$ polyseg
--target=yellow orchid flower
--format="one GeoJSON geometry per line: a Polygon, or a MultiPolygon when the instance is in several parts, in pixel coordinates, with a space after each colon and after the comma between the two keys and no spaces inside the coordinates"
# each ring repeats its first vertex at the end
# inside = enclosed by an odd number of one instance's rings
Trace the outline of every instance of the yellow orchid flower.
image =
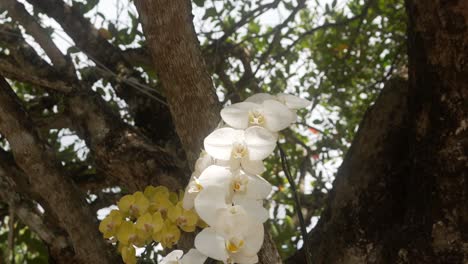
{"type": "Polygon", "coordinates": [[[145,244],[145,240],[141,238],[138,236],[138,232],[134,223],[130,221],[124,221],[120,226],[117,232],[116,236],[119,242],[124,245],[131,245],[142,246],[145,244]]]}
{"type": "Polygon", "coordinates": [[[169,219],[182,229],[183,231],[188,232],[194,232],[197,225],[198,219],[199,219],[197,214],[193,209],[191,210],[185,210],[182,205],[182,202],[178,202],[177,205],[170,208],[167,215],[169,219]]]}
{"type": "Polygon", "coordinates": [[[169,197],[169,193],[170,193],[167,187],[163,186],[156,186],[158,187],[151,186],[147,186],[144,191],[144,195],[151,201],[153,200],[153,198],[157,196],[162,197],[169,197]]]}
{"type": "Polygon", "coordinates": [[[166,220],[162,229],[158,232],[153,233],[153,239],[158,242],[160,242],[162,246],[166,248],[170,248],[175,244],[177,243],[180,238],[181,234],[179,229],[178,229],[176,225],[169,220],[166,220]]]}
{"type": "Polygon", "coordinates": [[[135,192],[134,194],[130,195],[126,195],[120,199],[118,203],[117,204],[119,208],[124,214],[129,216],[133,218],[137,218],[145,213],[148,209],[150,203],[149,202],[142,192],[135,192]]]}
{"type": "Polygon", "coordinates": [[[135,248],[131,245],[125,245],[119,244],[119,251],[122,257],[124,263],[129,264],[136,264],[136,253],[135,248]]]}
{"type": "Polygon", "coordinates": [[[157,212],[161,212],[162,216],[165,217],[166,213],[171,206],[173,206],[173,204],[170,199],[171,197],[169,190],[164,186],[158,186],[156,187],[152,186],[148,186],[147,188],[146,186],[144,193],[145,195],[148,199],[150,203],[149,210],[152,213],[157,212]]]}
{"type": "Polygon", "coordinates": [[[103,233],[104,238],[108,238],[112,237],[116,235],[117,231],[121,224],[123,220],[123,216],[121,215],[120,211],[116,210],[112,210],[101,222],[99,226],[99,229],[101,233],[103,233]]]}
{"type": "Polygon", "coordinates": [[[169,200],[175,205],[178,203],[179,199],[179,197],[177,193],[175,192],[170,192],[169,196],[169,200]]]}
{"type": "Polygon", "coordinates": [[[147,240],[151,238],[154,232],[158,232],[163,228],[164,222],[160,212],[157,212],[153,214],[151,214],[148,212],[146,213],[137,219],[135,226],[136,227],[138,236],[143,240],[147,240]]]}

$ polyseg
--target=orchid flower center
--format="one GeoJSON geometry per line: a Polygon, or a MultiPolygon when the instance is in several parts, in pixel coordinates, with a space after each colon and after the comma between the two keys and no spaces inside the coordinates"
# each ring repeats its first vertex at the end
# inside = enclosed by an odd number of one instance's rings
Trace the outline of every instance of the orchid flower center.
{"type": "Polygon", "coordinates": [[[203,191],[203,187],[198,180],[199,179],[195,179],[193,183],[191,185],[188,190],[188,193],[199,193],[202,189],[203,191]]]}
{"type": "Polygon", "coordinates": [[[239,213],[238,212],[237,206],[233,205],[234,206],[230,206],[229,211],[232,215],[239,213]]]}
{"type": "Polygon", "coordinates": [[[179,226],[186,226],[187,224],[187,220],[185,216],[179,216],[176,220],[176,224],[179,226]]]}
{"type": "Polygon", "coordinates": [[[129,209],[129,213],[132,215],[138,215],[139,211],[139,210],[138,206],[137,206],[133,204],[131,205],[130,205],[129,209]]]}
{"type": "Polygon", "coordinates": [[[167,216],[168,208],[163,207],[159,208],[158,208],[157,212],[158,210],[164,218],[165,217],[167,216]]]}
{"type": "Polygon", "coordinates": [[[112,231],[113,230],[115,226],[114,223],[110,222],[112,223],[108,223],[106,226],[107,231],[112,231]]]}
{"type": "Polygon", "coordinates": [[[153,224],[147,223],[145,223],[144,226],[145,231],[147,232],[151,232],[153,229],[153,224]]]}
{"type": "Polygon", "coordinates": [[[240,143],[234,143],[233,149],[232,151],[232,155],[234,159],[241,159],[247,156],[248,150],[246,146],[244,144],[240,143]]]}
{"type": "Polygon", "coordinates": [[[131,234],[128,239],[129,243],[133,243],[137,241],[138,238],[136,234],[131,234]]]}
{"type": "Polygon", "coordinates": [[[264,124],[265,122],[265,118],[263,114],[260,111],[256,110],[253,110],[249,111],[249,124],[252,125],[256,125],[260,126],[264,124]]]}
{"type": "Polygon", "coordinates": [[[245,243],[243,239],[236,237],[235,237],[228,239],[226,242],[226,248],[228,252],[232,253],[236,253],[243,247],[245,243]]]}
{"type": "Polygon", "coordinates": [[[239,175],[235,177],[234,178],[232,184],[232,188],[234,192],[245,192],[246,190],[247,185],[248,181],[248,177],[247,177],[244,175],[239,175]]]}

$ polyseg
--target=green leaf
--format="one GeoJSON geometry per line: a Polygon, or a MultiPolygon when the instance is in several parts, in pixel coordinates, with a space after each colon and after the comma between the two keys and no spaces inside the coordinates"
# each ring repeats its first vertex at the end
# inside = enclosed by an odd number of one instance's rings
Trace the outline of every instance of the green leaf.
{"type": "Polygon", "coordinates": [[[99,0],[87,0],[86,4],[84,5],[84,9],[82,10],[85,14],[86,13],[93,9],[99,2],[99,0]]]}
{"type": "Polygon", "coordinates": [[[207,18],[216,16],[217,14],[217,12],[215,8],[214,7],[210,7],[212,8],[208,8],[205,12],[205,16],[204,14],[203,19],[207,19],[207,18]]]}
{"type": "Polygon", "coordinates": [[[194,0],[194,2],[197,6],[201,7],[205,6],[204,5],[205,0],[194,0]]]}

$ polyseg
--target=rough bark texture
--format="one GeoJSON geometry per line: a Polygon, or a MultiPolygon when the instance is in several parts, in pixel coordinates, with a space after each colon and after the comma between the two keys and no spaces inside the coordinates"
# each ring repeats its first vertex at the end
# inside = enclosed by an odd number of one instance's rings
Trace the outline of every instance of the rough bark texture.
{"type": "Polygon", "coordinates": [[[116,259],[111,255],[105,242],[101,237],[97,229],[97,222],[88,207],[82,194],[74,187],[66,174],[62,171],[58,162],[48,148],[42,142],[36,132],[27,114],[23,111],[18,99],[5,80],[0,77],[0,132],[9,140],[14,158],[21,168],[28,176],[28,182],[32,192],[37,195],[42,206],[58,220],[60,225],[68,234],[74,246],[74,250],[77,258],[81,263],[94,263],[97,259],[103,263],[115,263],[116,259]]]}
{"type": "Polygon", "coordinates": [[[190,166],[193,166],[195,161],[198,157],[203,146],[203,139],[215,128],[219,121],[219,115],[220,105],[202,56],[198,40],[192,22],[191,1],[185,0],[160,0],[152,1],[142,0],[135,1],[145,33],[156,70],[162,83],[164,92],[168,102],[170,110],[174,120],[175,127],[187,156],[190,166]]]}
{"type": "Polygon", "coordinates": [[[47,217],[45,214],[41,214],[36,205],[28,194],[28,177],[16,165],[12,156],[0,149],[0,191],[0,200],[7,203],[9,207],[14,208],[15,213],[19,219],[38,235],[46,244],[49,248],[49,256],[50,260],[59,263],[76,263],[77,261],[74,255],[73,249],[69,240],[66,232],[58,226],[57,221],[51,217],[47,217]]]}
{"type": "MultiPolygon", "coordinates": [[[[409,26],[409,84],[395,80],[385,88],[377,102],[367,113],[339,171],[325,211],[315,229],[310,233],[314,263],[443,263],[460,264],[468,262],[468,212],[466,205],[468,192],[467,175],[468,122],[467,115],[468,83],[468,3],[464,1],[437,1],[407,0],[407,8],[410,19],[409,26]]],[[[304,253],[301,249],[288,263],[304,263],[304,253]]]]}

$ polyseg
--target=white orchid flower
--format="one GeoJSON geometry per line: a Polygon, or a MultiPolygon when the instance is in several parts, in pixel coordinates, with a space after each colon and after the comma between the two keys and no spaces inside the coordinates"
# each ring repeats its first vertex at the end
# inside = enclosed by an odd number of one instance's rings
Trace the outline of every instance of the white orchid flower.
{"type": "Polygon", "coordinates": [[[195,172],[197,177],[198,176],[208,167],[216,163],[213,157],[209,155],[206,151],[202,150],[200,154],[200,156],[195,163],[195,167],[194,174],[195,172]]]}
{"type": "Polygon", "coordinates": [[[265,222],[268,218],[268,212],[263,206],[263,199],[267,198],[272,188],[271,184],[260,176],[248,174],[241,172],[233,172],[227,168],[214,165],[209,167],[203,172],[198,181],[202,188],[196,197],[194,203],[195,208],[198,214],[208,225],[213,226],[217,221],[219,210],[223,210],[233,205],[237,205],[242,206],[252,220],[261,223],[265,222]]]}
{"type": "Polygon", "coordinates": [[[192,249],[183,257],[182,251],[175,251],[167,256],[162,263],[173,264],[203,263],[209,257],[227,263],[252,264],[258,262],[258,253],[262,245],[264,237],[263,223],[268,219],[268,211],[263,207],[263,203],[271,191],[272,187],[266,180],[256,174],[262,173],[265,169],[262,161],[273,152],[277,139],[277,132],[294,123],[296,119],[296,110],[310,105],[310,101],[291,95],[282,93],[275,95],[261,93],[249,97],[245,102],[234,104],[223,109],[221,115],[225,123],[231,127],[220,128],[212,132],[204,141],[205,153],[203,150],[196,164],[190,182],[185,191],[183,205],[185,209],[194,208],[201,219],[209,226],[197,235],[195,242],[196,250],[192,249]]]}
{"type": "Polygon", "coordinates": [[[199,191],[201,191],[201,186],[198,182],[198,178],[205,169],[211,165],[216,164],[214,158],[209,155],[206,151],[202,150],[199,157],[195,163],[194,171],[191,176],[189,183],[185,189],[183,200],[183,208],[187,210],[192,209],[194,204],[194,200],[199,191]]]}
{"type": "Polygon", "coordinates": [[[182,202],[182,205],[185,210],[189,210],[193,208],[194,206],[194,201],[199,192],[204,188],[200,185],[198,178],[193,175],[189,182],[185,190],[182,202]]]}
{"type": "Polygon", "coordinates": [[[296,121],[296,116],[295,112],[290,110],[286,105],[276,100],[265,100],[261,103],[245,102],[238,103],[225,107],[221,112],[221,116],[228,125],[234,128],[241,129],[245,129],[250,126],[261,126],[272,132],[276,132],[286,128],[296,121]]]}
{"type": "Polygon", "coordinates": [[[201,253],[196,249],[190,249],[188,253],[184,255],[182,250],[175,250],[170,253],[164,257],[160,264],[203,264],[207,258],[207,256],[206,256],[201,253]]]}
{"type": "Polygon", "coordinates": [[[265,93],[259,93],[251,96],[246,99],[245,102],[262,103],[267,100],[275,100],[285,105],[290,109],[296,110],[302,108],[308,107],[311,103],[311,102],[307,100],[290,94],[282,93],[278,93],[276,96],[265,93]]]}
{"type": "Polygon", "coordinates": [[[231,201],[228,200],[225,190],[214,188],[206,188],[197,195],[194,202],[194,206],[200,218],[210,226],[215,226],[219,218],[219,213],[233,206],[241,207],[243,211],[245,211],[251,222],[262,223],[266,221],[269,217],[268,210],[263,207],[263,201],[253,199],[249,199],[244,196],[231,201]],[[237,204],[233,202],[235,200],[237,204]]]}
{"type": "Polygon", "coordinates": [[[226,127],[218,129],[213,132],[205,138],[204,143],[206,152],[216,159],[227,161],[229,161],[229,166],[233,169],[241,168],[245,171],[255,174],[260,173],[264,171],[264,166],[262,161],[273,152],[276,142],[276,137],[266,129],[258,126],[250,127],[245,130],[240,130],[226,127]]]}
{"type": "Polygon", "coordinates": [[[260,249],[262,245],[264,237],[264,232],[263,225],[259,223],[251,222],[250,219],[242,209],[238,206],[233,206],[219,212],[218,221],[214,227],[209,227],[200,232],[195,239],[195,247],[203,254],[211,258],[222,261],[225,263],[238,263],[243,264],[258,263],[258,258],[257,253],[260,249]]]}
{"type": "Polygon", "coordinates": [[[174,250],[168,254],[161,260],[160,264],[178,264],[180,259],[181,259],[183,255],[183,251],[181,250],[174,250]]]}

